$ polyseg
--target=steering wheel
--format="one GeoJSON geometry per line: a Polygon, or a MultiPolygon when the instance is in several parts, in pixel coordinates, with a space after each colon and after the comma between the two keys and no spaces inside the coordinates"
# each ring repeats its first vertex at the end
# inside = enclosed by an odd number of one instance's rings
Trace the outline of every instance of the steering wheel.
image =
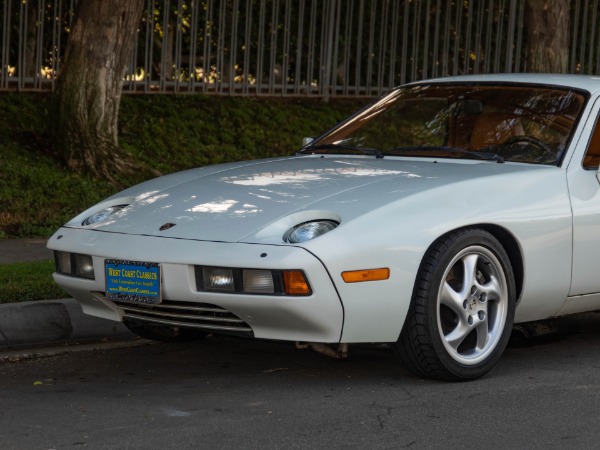
{"type": "MultiPolygon", "coordinates": [[[[503,146],[524,145],[531,145],[537,147],[539,154],[535,155],[526,155],[546,162],[556,162],[556,153],[548,144],[541,140],[537,138],[530,136],[524,135],[514,136],[515,137],[510,138],[501,144],[503,146]]],[[[532,161],[526,157],[525,160],[532,161]]]]}

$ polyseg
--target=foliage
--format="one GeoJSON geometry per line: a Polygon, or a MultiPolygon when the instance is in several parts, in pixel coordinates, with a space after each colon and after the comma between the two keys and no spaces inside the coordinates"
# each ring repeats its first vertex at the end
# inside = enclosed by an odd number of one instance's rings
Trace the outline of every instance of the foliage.
{"type": "MultiPolygon", "coordinates": [[[[120,145],[143,167],[150,167],[166,173],[209,164],[290,154],[299,148],[302,137],[317,135],[360,107],[362,102],[336,102],[328,104],[317,101],[273,100],[195,96],[152,96],[127,96],[122,99],[120,118],[120,145]]],[[[19,93],[0,95],[0,160],[2,167],[0,174],[0,237],[47,237],[75,214],[117,191],[109,182],[72,174],[54,155],[45,132],[49,99],[48,95],[19,93]]],[[[153,176],[150,171],[140,170],[136,175],[119,181],[126,186],[135,184],[153,176]]]]}
{"type": "Polygon", "coordinates": [[[46,127],[48,96],[29,94],[7,94],[0,97],[0,133],[2,168],[0,176],[0,231],[6,236],[20,237],[31,236],[47,236],[68,219],[77,211],[81,210],[98,201],[115,190],[108,182],[97,181],[70,173],[53,157],[48,142],[46,127]]]}
{"type": "Polygon", "coordinates": [[[34,262],[7,264],[0,264],[0,294],[0,303],[64,298],[69,296],[54,281],[51,276],[54,271],[54,261],[39,261],[34,262]]]}
{"type": "Polygon", "coordinates": [[[141,161],[164,173],[200,166],[241,160],[290,155],[299,148],[303,137],[316,135],[339,122],[343,117],[361,106],[359,102],[338,102],[327,104],[318,101],[276,100],[260,100],[249,98],[218,98],[199,95],[174,97],[162,96],[123,97],[121,106],[120,125],[120,145],[141,161]]]}

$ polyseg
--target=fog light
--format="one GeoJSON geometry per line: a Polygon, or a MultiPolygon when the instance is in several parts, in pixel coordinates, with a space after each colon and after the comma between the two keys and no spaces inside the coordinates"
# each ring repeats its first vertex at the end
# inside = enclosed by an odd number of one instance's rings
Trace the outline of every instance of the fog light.
{"type": "Polygon", "coordinates": [[[212,290],[230,292],[235,292],[235,287],[233,270],[229,268],[209,267],[203,267],[202,272],[203,282],[205,290],[212,290]]]}
{"type": "Polygon", "coordinates": [[[67,252],[58,251],[54,251],[55,261],[56,268],[57,272],[64,274],[71,275],[72,271],[71,270],[71,254],[67,252]]]}
{"type": "Polygon", "coordinates": [[[94,270],[92,258],[90,255],[74,254],[74,273],[75,275],[83,278],[94,279],[94,270]]]}
{"type": "Polygon", "coordinates": [[[275,288],[272,273],[270,270],[257,270],[245,269],[243,272],[243,290],[245,293],[268,294],[272,294],[275,292],[275,288]]]}
{"type": "Polygon", "coordinates": [[[89,279],[95,279],[92,256],[80,254],[58,251],[54,251],[56,270],[59,273],[72,276],[89,279]]]}

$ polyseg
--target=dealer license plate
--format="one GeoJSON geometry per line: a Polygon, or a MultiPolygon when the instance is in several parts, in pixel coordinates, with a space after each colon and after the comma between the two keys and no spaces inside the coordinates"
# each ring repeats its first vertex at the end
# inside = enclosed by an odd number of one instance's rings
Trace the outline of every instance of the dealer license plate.
{"type": "Polygon", "coordinates": [[[106,297],[111,300],[126,301],[150,304],[161,303],[160,265],[156,263],[134,261],[114,260],[106,259],[105,264],[106,292],[106,297]]]}

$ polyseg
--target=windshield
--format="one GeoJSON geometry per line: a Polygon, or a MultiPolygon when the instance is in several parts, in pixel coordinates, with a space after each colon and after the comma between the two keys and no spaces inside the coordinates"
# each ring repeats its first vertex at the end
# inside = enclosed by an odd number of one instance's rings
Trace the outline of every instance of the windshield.
{"type": "Polygon", "coordinates": [[[432,84],[399,88],[353,116],[302,149],[301,153],[367,154],[378,157],[393,156],[407,156],[490,159],[498,162],[509,161],[559,165],[586,100],[585,94],[566,88],[543,87],[527,85],[466,85],[432,84]]]}

